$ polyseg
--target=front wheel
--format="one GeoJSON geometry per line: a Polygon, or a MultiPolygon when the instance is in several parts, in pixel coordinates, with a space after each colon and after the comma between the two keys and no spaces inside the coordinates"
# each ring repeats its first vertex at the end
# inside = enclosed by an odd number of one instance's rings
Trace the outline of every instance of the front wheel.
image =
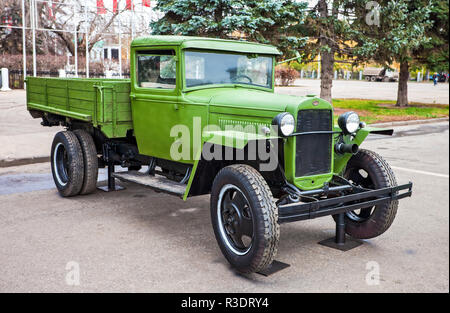
{"type": "Polygon", "coordinates": [[[278,222],[278,210],[275,204],[271,191],[263,177],[253,168],[247,165],[232,165],[222,169],[217,175],[212,186],[211,197],[211,219],[217,241],[222,252],[229,263],[239,271],[243,273],[257,272],[266,269],[272,262],[277,252],[280,232],[278,222]]]}
{"type": "MultiPolygon", "coordinates": [[[[374,152],[362,149],[351,158],[347,165],[344,177],[356,185],[369,189],[377,189],[397,186],[396,176],[389,165],[381,156],[374,152]]],[[[354,211],[347,212],[345,216],[346,233],[355,238],[362,239],[367,239],[376,237],[384,233],[392,224],[396,215],[399,201],[395,200],[371,207],[364,208],[354,211]]]]}

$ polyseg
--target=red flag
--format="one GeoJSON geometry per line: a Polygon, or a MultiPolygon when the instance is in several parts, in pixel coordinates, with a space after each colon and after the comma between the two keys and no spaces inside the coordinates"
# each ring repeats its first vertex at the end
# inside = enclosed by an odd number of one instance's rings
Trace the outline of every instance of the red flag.
{"type": "Polygon", "coordinates": [[[55,19],[55,15],[56,3],[53,1],[51,1],[51,6],[47,3],[46,3],[48,11],[48,14],[50,18],[55,19]]]}
{"type": "Polygon", "coordinates": [[[113,0],[113,13],[117,13],[118,9],[118,0],[113,0]]]}
{"type": "Polygon", "coordinates": [[[142,5],[146,7],[151,7],[151,0],[142,0],[142,5]]]}
{"type": "Polygon", "coordinates": [[[132,0],[126,0],[126,10],[134,10],[134,6],[133,5],[132,0]]]}
{"type": "Polygon", "coordinates": [[[7,29],[10,30],[11,30],[13,25],[13,21],[12,17],[9,16],[6,21],[7,25],[7,29]]]}
{"type": "Polygon", "coordinates": [[[106,14],[106,12],[107,12],[105,7],[104,4],[103,0],[97,0],[97,14],[106,14]]]}

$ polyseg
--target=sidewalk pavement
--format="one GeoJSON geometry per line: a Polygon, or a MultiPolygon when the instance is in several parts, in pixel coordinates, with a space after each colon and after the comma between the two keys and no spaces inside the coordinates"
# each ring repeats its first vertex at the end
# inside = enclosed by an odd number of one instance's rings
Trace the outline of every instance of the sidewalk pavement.
{"type": "Polygon", "coordinates": [[[62,127],[44,127],[40,125],[41,119],[33,119],[26,109],[26,95],[24,90],[15,90],[7,92],[0,92],[0,167],[15,165],[20,165],[26,163],[31,163],[39,161],[48,160],[53,137],[56,132],[62,129],[62,127]]]}

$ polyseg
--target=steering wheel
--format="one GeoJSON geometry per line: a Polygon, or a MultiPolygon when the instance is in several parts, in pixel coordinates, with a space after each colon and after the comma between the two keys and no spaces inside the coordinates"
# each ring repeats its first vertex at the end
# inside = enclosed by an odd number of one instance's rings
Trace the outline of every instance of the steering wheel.
{"type": "Polygon", "coordinates": [[[238,82],[239,82],[239,78],[242,78],[247,79],[249,84],[251,84],[253,82],[251,78],[249,76],[243,74],[235,76],[232,80],[233,83],[238,82]]]}

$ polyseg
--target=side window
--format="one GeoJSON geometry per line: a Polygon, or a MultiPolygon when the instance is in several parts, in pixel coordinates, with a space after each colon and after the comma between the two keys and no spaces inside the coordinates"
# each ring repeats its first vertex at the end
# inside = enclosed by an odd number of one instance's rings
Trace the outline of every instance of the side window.
{"type": "Polygon", "coordinates": [[[175,89],[176,85],[176,64],[175,51],[171,50],[151,50],[147,51],[141,51],[137,52],[137,81],[139,87],[147,88],[170,89],[175,89]]]}

